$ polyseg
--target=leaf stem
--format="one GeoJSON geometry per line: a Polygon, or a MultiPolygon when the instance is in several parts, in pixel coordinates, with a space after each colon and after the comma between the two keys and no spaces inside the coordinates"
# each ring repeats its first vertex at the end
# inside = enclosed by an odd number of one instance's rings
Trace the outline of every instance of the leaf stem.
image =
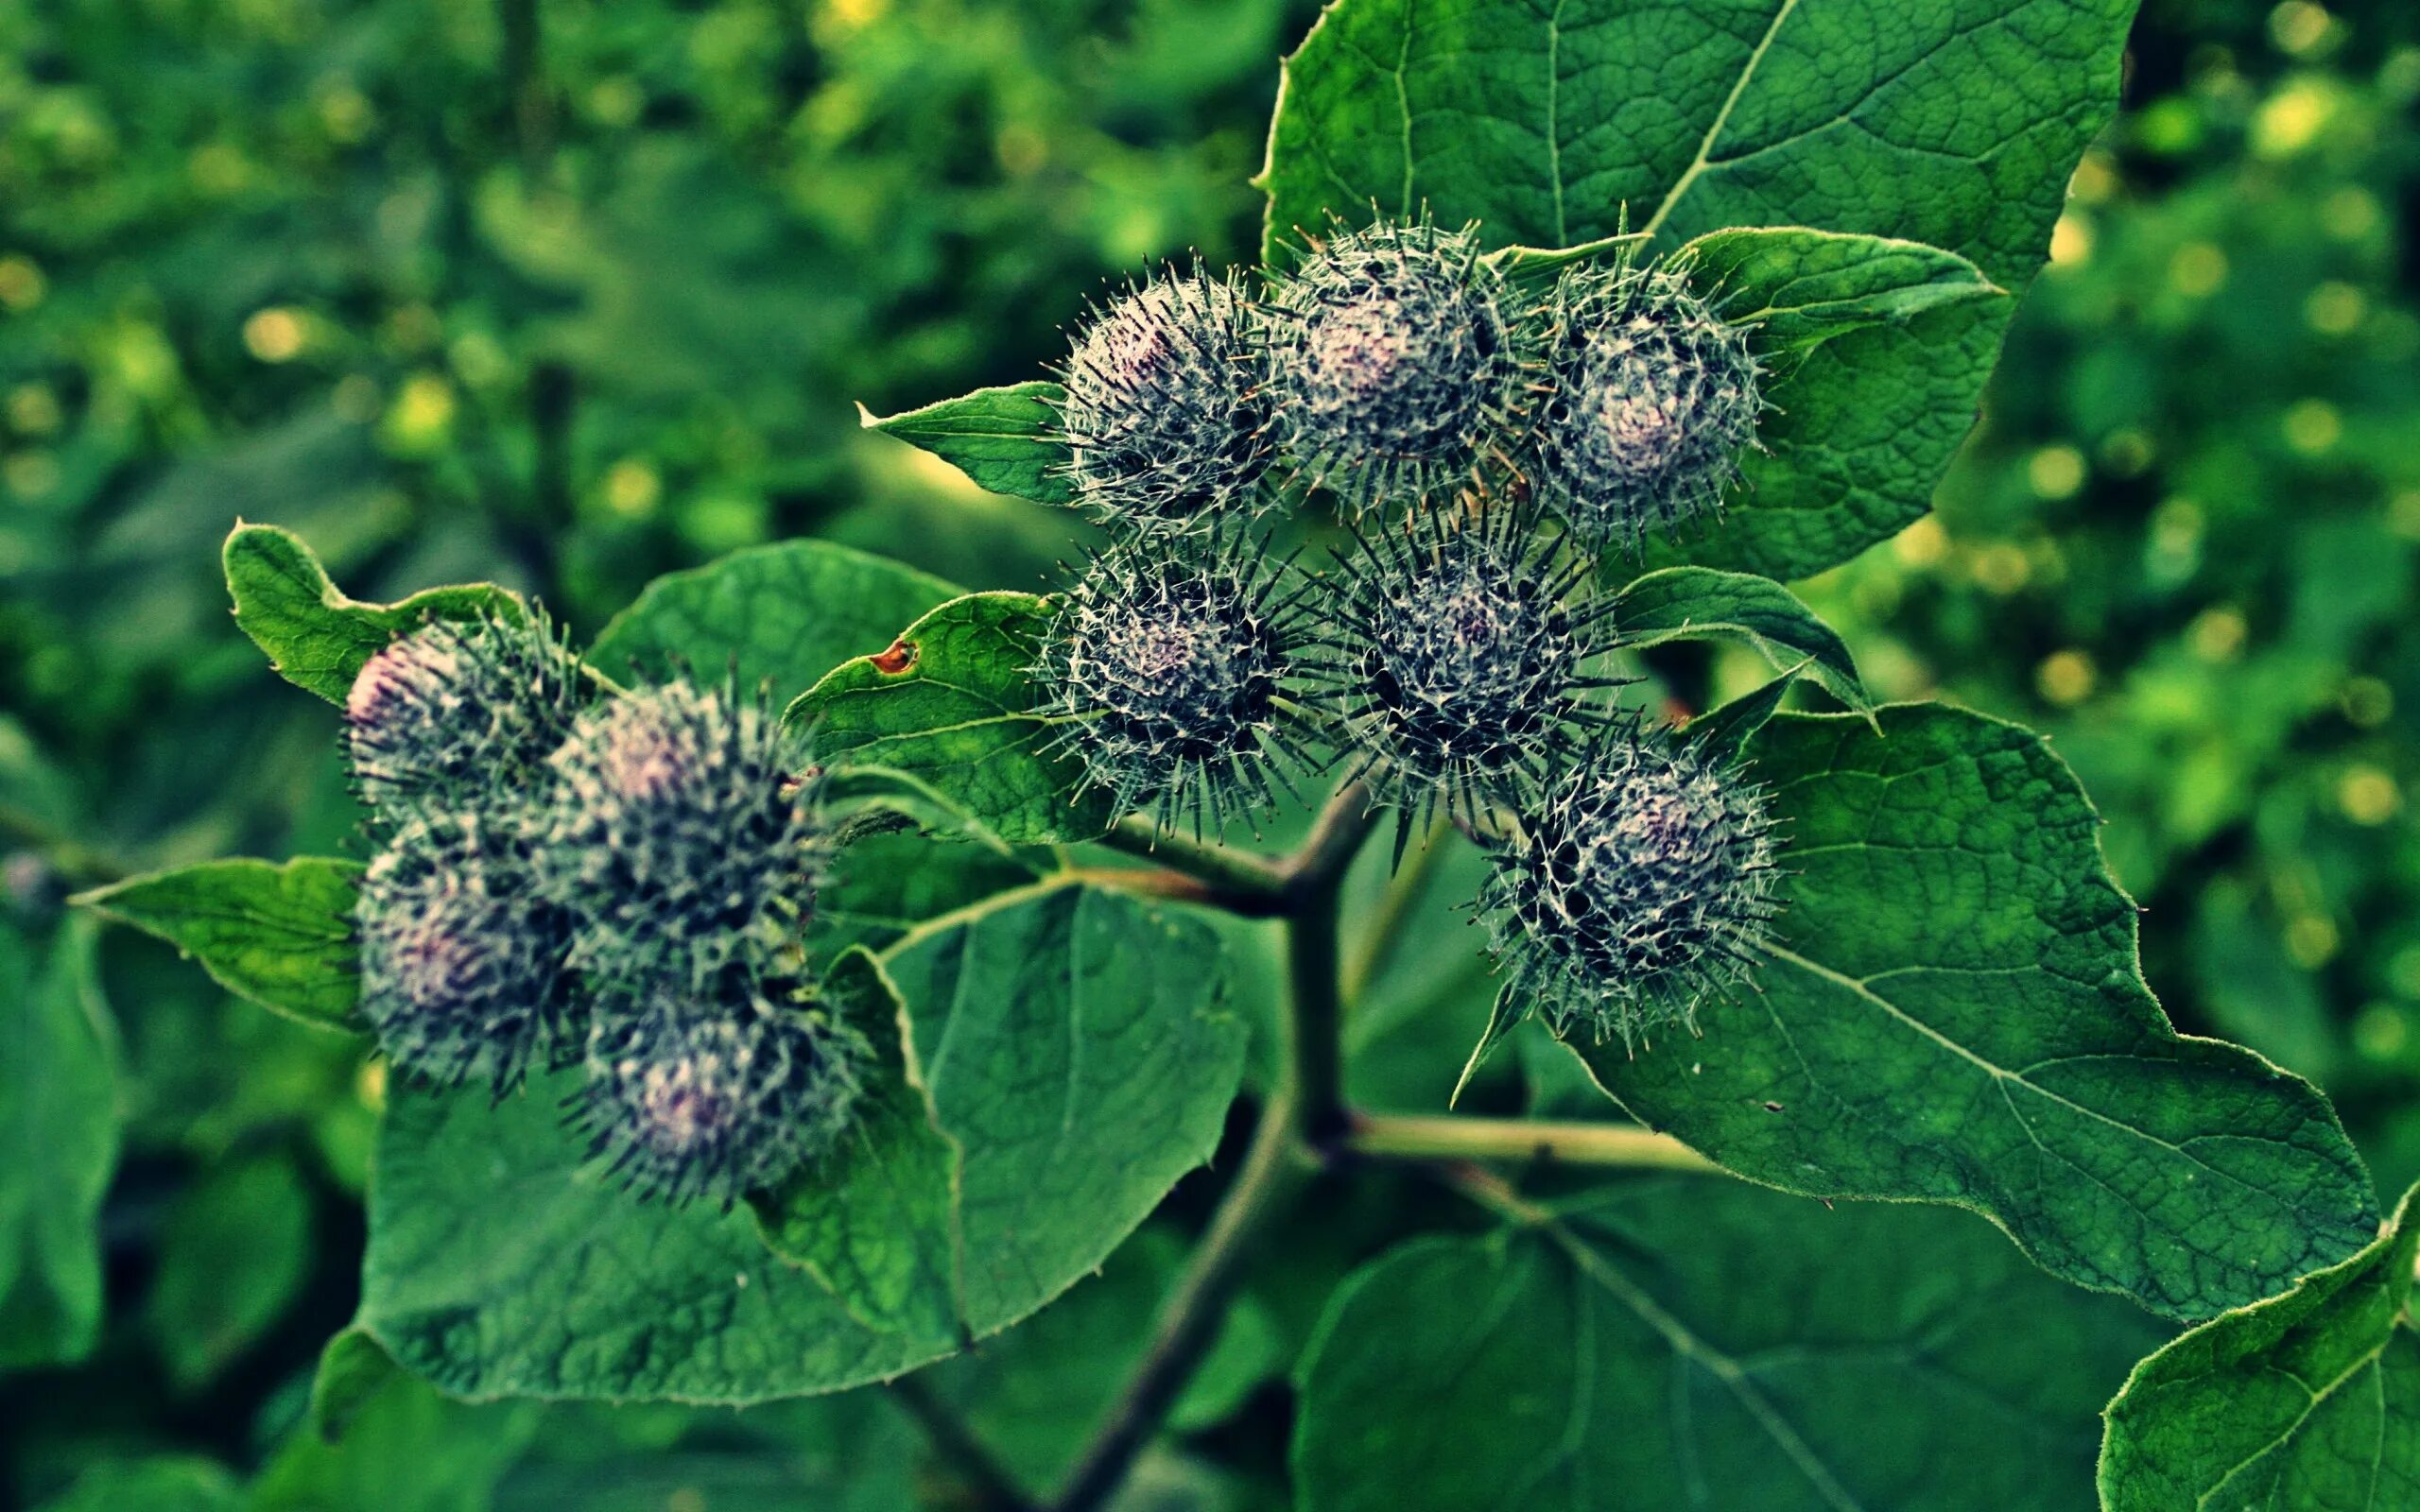
{"type": "Polygon", "coordinates": [[[1397,1116],[1356,1115],[1338,1142],[1342,1152],[1362,1158],[1436,1161],[1550,1161],[1582,1166],[1710,1172],[1720,1167],[1670,1136],[1633,1125],[1448,1116],[1397,1116]]]}
{"type": "Polygon", "coordinates": [[[953,1409],[934,1393],[925,1376],[910,1374],[885,1383],[886,1394],[917,1422],[934,1452],[966,1485],[981,1512],[1033,1512],[1033,1505],[1002,1466],[953,1409]]]}
{"type": "Polygon", "coordinates": [[[1205,885],[1204,900],[1248,917],[1276,917],[1284,911],[1286,878],[1280,865],[1260,854],[1189,838],[1159,826],[1140,815],[1129,815],[1100,837],[1103,844],[1191,877],[1205,885]]]}

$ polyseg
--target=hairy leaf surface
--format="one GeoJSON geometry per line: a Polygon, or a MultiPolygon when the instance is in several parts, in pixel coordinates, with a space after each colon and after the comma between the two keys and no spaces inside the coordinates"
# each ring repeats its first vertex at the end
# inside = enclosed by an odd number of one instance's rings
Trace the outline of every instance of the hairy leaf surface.
{"type": "Polygon", "coordinates": [[[619,678],[635,665],[646,680],[660,681],[685,675],[712,682],[733,667],[743,692],[769,682],[774,696],[786,703],[845,660],[883,649],[898,629],[960,592],[937,577],[884,558],[822,541],[800,540],[740,551],[706,566],[660,577],[599,632],[587,656],[608,675],[619,678]]]}
{"type": "Polygon", "coordinates": [[[900,631],[890,651],[845,662],[801,696],[788,711],[792,721],[813,721],[820,752],[838,767],[873,766],[907,772],[1013,844],[1090,839],[1106,828],[1109,812],[1099,793],[1072,798],[1082,772],[1080,762],[1046,749],[1060,726],[1039,711],[1030,676],[1054,616],[1050,599],[1019,593],[981,593],[951,600],[900,631]]]}
{"type": "Polygon", "coordinates": [[[2250,1512],[2267,1508],[2360,1509],[2420,1505],[2420,1341],[2407,1316],[2420,1231],[2412,1223],[2413,1194],[2407,1194],[2390,1229],[2348,1261],[2308,1279],[2291,1292],[2210,1320],[2140,1363],[2108,1411],[2100,1483],[2107,1512],[2160,1512],[2187,1505],[2201,1512],[2250,1512]]]}
{"type": "Polygon", "coordinates": [[[1582,1512],[1674,1512],[1713,1507],[1778,1512],[2069,1512],[2090,1496],[2096,1404],[2156,1332],[2123,1303],[2078,1293],[2038,1273],[1968,1216],[1893,1206],[1826,1208],[1720,1179],[1678,1178],[1605,1185],[1560,1204],[1547,1224],[1487,1237],[1414,1239],[1364,1268],[1339,1290],[1303,1365],[1293,1465],[1304,1512],[1460,1512],[1475,1506],[1549,1505],[1582,1512]]]}
{"type": "Polygon", "coordinates": [[[1573,1042],[1601,1085],[1634,1114],[1752,1179],[1808,1194],[1939,1200],[1988,1213],[2046,1268],[2083,1286],[2124,1293],[2168,1315],[2195,1319],[2275,1293],[2365,1245],[2377,1221],[2367,1177],[2331,1108],[2316,1090],[2244,1049],[2176,1034],[2139,975],[2135,907],[2110,878],[2097,846],[2098,819],[2069,772],[2038,734],[1938,704],[1884,708],[1877,730],[1857,716],[1776,715],[1749,746],[1784,836],[1781,942],[1752,988],[1701,1007],[1698,1039],[1673,1033],[1631,1057],[1618,1043],[1573,1042]]]}

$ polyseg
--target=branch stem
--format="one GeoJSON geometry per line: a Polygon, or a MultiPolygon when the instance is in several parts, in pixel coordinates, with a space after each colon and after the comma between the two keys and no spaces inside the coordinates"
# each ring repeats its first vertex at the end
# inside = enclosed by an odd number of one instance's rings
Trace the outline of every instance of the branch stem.
{"type": "Polygon", "coordinates": [[[1340,1141],[1342,1152],[1363,1158],[1452,1162],[1497,1160],[1562,1163],[1580,1166],[1707,1172],[1720,1168],[1669,1135],[1630,1125],[1465,1117],[1359,1115],[1354,1118],[1340,1141]]]}
{"type": "Polygon", "coordinates": [[[884,1388],[892,1400],[916,1421],[938,1457],[965,1484],[977,1506],[987,1512],[1033,1512],[1033,1505],[1000,1464],[951,1407],[941,1400],[922,1376],[910,1374],[890,1381],[884,1388]]]}

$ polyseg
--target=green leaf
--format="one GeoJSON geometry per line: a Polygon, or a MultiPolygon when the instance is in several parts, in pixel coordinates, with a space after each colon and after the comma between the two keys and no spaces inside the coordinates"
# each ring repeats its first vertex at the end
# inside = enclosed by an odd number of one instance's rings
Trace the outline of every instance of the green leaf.
{"type": "Polygon", "coordinates": [[[41,1505],[39,1512],[234,1512],[242,1503],[237,1487],[226,1469],[213,1461],[193,1456],[161,1455],[141,1459],[98,1463],[84,1470],[67,1492],[41,1505]]]}
{"type": "Polygon", "coordinates": [[[358,974],[353,916],[361,867],[348,860],[303,856],[279,864],[243,858],[206,863],[142,876],[81,894],[78,903],[157,936],[198,961],[211,977],[235,995],[303,1023],[325,1029],[357,1030],[358,974]]]}
{"type": "MultiPolygon", "coordinates": [[[[516,1395],[744,1404],[884,1380],[1016,1322],[1091,1271],[1215,1145],[1242,1072],[1244,1028],[1219,1002],[1218,942],[1207,927],[1118,896],[1051,882],[923,926],[886,953],[880,964],[913,1018],[914,1059],[882,1088],[863,1146],[754,1215],[642,1204],[589,1168],[556,1109],[578,1079],[560,1075],[491,1109],[480,1092],[441,1096],[405,1087],[390,1107],[374,1166],[360,1325],[408,1369],[467,1398],[516,1395]],[[779,1261],[764,1239],[794,1251],[833,1284],[779,1261]],[[918,1117],[930,1116],[955,1150],[928,1139],[918,1117]],[[926,1116],[903,1094],[920,1086],[931,1099],[926,1116]]],[[[856,955],[842,978],[852,1012],[870,1033],[897,1010],[856,955]]]]}
{"type": "Polygon", "coordinates": [[[311,1415],[293,1430],[264,1469],[247,1502],[248,1512],[344,1512],[374,1506],[381,1512],[486,1512],[493,1486],[527,1448],[540,1423],[541,1408],[527,1402],[483,1405],[453,1400],[397,1368],[357,1327],[338,1334],[324,1353],[313,1400],[341,1398],[342,1413],[311,1415]]]}
{"type": "Polygon", "coordinates": [[[281,527],[238,524],[224,544],[223,563],[238,626],[270,657],[273,667],[290,682],[341,706],[360,667],[390,641],[429,619],[469,619],[489,613],[517,620],[524,611],[519,597],[491,583],[428,589],[391,605],[364,603],[347,597],[333,585],[316,556],[298,537],[281,527]]]}
{"type": "Polygon", "coordinates": [[[80,919],[64,924],[45,941],[30,936],[0,915],[0,1130],[6,1131],[8,1156],[0,1160],[0,1370],[74,1364],[92,1351],[103,1306],[98,1213],[118,1156],[116,1040],[98,991],[94,928],[80,919]]]}
{"type": "Polygon", "coordinates": [[[1677,1178],[1599,1185],[1534,1227],[1486,1238],[1414,1239],[1364,1268],[1339,1289],[1302,1366],[1292,1466],[1303,1512],[1448,1512],[1530,1505],[1644,1512],[1750,1507],[1757,1511],[2070,1512],[2090,1495],[2094,1409],[2131,1357],[2157,1337],[2131,1308],[2066,1289],[2029,1267],[1982,1225],[1963,1215],[1891,1205],[1829,1210],[1724,1180],[1677,1178]]]}
{"type": "MultiPolygon", "coordinates": [[[[1173,1234],[1153,1225],[1118,1249],[1100,1269],[1013,1332],[964,1357],[935,1366],[926,1379],[933,1391],[955,1409],[1028,1492],[1039,1501],[1057,1489],[1117,1389],[1127,1381],[1150,1333],[1159,1308],[1181,1271],[1188,1250],[1173,1234]]],[[[1227,1419],[1257,1385],[1283,1373],[1284,1346],[1267,1308],[1248,1293],[1224,1314],[1210,1348],[1168,1413],[1168,1426],[1177,1433],[1198,1433],[1227,1419]]]]}
{"type": "Polygon", "coordinates": [[[564,1125],[561,1107],[581,1085],[574,1072],[546,1078],[494,1106],[482,1089],[441,1095],[406,1085],[393,1091],[374,1159],[359,1325],[405,1368],[456,1396],[476,1400],[519,1396],[741,1404],[839,1389],[891,1376],[945,1353],[947,1347],[865,1327],[816,1279],[769,1252],[750,1213],[642,1203],[589,1167],[579,1137],[564,1125]]]}
{"type": "Polygon", "coordinates": [[[912,931],[882,954],[886,971],[909,1011],[919,1079],[928,1088],[940,1124],[963,1152],[959,1178],[962,1314],[978,1337],[1014,1322],[1098,1266],[1184,1175],[1210,1159],[1241,1078],[1247,1037],[1244,1022],[1223,1005],[1219,940],[1207,925],[1117,894],[1047,882],[912,931]]]}
{"type": "Polygon", "coordinates": [[[1327,214],[1411,215],[1426,204],[1440,221],[1483,220],[1491,243],[1558,249],[1637,230],[1664,248],[1726,226],[1790,224],[1903,239],[1958,251],[2003,287],[2021,290],[2041,264],[2076,161],[2112,115],[2134,0],[1954,0],[1913,8],[1896,0],[1757,0],[1682,7],[1651,0],[1574,0],[1550,8],[1494,0],[1443,9],[1400,0],[1338,0],[1287,64],[1260,185],[1269,192],[1270,250],[1291,227],[1317,227],[1327,214]]]}
{"type": "Polygon", "coordinates": [[[1012,843],[1047,843],[1092,838],[1108,827],[1107,802],[1098,792],[1072,797],[1081,778],[1081,762],[1045,750],[1055,735],[1054,717],[1039,713],[1030,675],[1054,615],[1050,600],[1025,593],[983,593],[951,600],[901,631],[891,652],[847,662],[793,703],[788,717],[814,722],[819,751],[837,767],[886,767],[916,778],[1012,843]]]}
{"type": "Polygon", "coordinates": [[[733,665],[743,689],[769,680],[776,697],[786,702],[846,659],[883,649],[897,629],[961,592],[936,577],[889,559],[822,541],[801,540],[740,551],[701,568],[659,577],[596,636],[587,659],[613,676],[635,665],[645,679],[661,681],[681,675],[684,666],[701,678],[717,678],[733,665]]]}
{"type": "Polygon", "coordinates": [[[2420,1505],[2420,1341],[2407,1317],[2420,1228],[2411,1224],[2414,1194],[2407,1194],[2389,1229],[2346,1262],[2310,1277],[2285,1295],[2224,1314],[2188,1332],[2140,1363],[2108,1410],[2100,1477],[2102,1504],[2110,1512],[2162,1512],[2186,1505],[2206,1512],[2249,1512],[2262,1508],[2384,1508],[2420,1505]]]}
{"type": "Polygon", "coordinates": [[[1271,258],[1288,228],[1428,208],[1443,221],[1479,220],[1489,243],[1565,248],[1636,228],[1658,253],[1703,232],[1701,278],[1721,280],[1735,314],[1766,311],[1772,341],[1794,353],[1769,395],[1774,403],[1722,528],[1657,551],[1658,561],[1693,560],[1790,579],[1843,560],[1917,519],[1969,429],[2014,301],[2040,266],[2075,163],[2114,110],[2121,50],[2136,0],[1964,0],[1913,9],[1897,0],[1750,0],[1719,8],[1636,0],[1577,0],[1550,8],[1496,0],[1446,9],[1401,0],[1338,0],[1288,64],[1265,170],[1271,258]]]}
{"type": "Polygon", "coordinates": [[[1990,1214],[2045,1268],[2083,1286],[2124,1293],[2165,1315],[2195,1319],[2276,1292],[2366,1244],[2378,1221],[2366,1175],[2327,1102],[2313,1088],[2239,1047],[2176,1035],[2139,974],[2135,906],[2110,878],[2097,847],[2098,819],[2067,769],[2038,734],[1937,704],[1883,708],[1877,729],[1854,716],[1776,715],[1751,743],[1752,771],[1767,784],[1784,843],[1781,939],[1752,989],[1701,1005],[1698,1040],[1672,1036],[1630,1057],[1618,1044],[1574,1043],[1601,1086],[1634,1114],[1747,1177],[1804,1194],[1944,1201],[1990,1214]]]}
{"type": "Polygon", "coordinates": [[[1720,304],[1726,319],[1753,327],[1760,357],[1786,366],[1826,341],[1863,329],[1905,323],[1930,311],[2004,297],[1970,260],[1937,248],[1893,238],[1786,227],[1735,229],[1711,232],[1689,243],[1680,255],[1697,291],[1720,304]]]}
{"type": "Polygon", "coordinates": [[[1843,702],[1862,711],[1872,705],[1845,643],[1798,598],[1777,583],[1761,576],[1698,567],[1674,567],[1648,573],[1623,587],[1614,597],[1614,624],[1623,646],[1648,647],[1678,641],[1719,641],[1743,645],[1766,657],[1779,670],[1800,669],[1843,702]]]}
{"type": "Polygon", "coordinates": [[[842,954],[826,974],[822,997],[832,1012],[873,1045],[877,1060],[860,1093],[856,1125],[838,1152],[779,1191],[752,1200],[773,1250],[810,1270],[866,1326],[949,1346],[960,1337],[956,1287],[954,1187],[959,1155],[906,1061],[907,1011],[872,954],[854,949],[842,954]]]}
{"type": "Polygon", "coordinates": [[[1031,381],[976,392],[889,417],[875,417],[860,406],[861,424],[925,450],[955,465],[984,490],[1051,505],[1071,505],[1077,496],[1067,478],[1070,454],[1059,435],[1058,406],[1065,395],[1058,384],[1031,381]]]}
{"type": "Polygon", "coordinates": [[[1692,282],[1733,318],[1762,320],[1754,344],[1768,368],[1767,411],[1720,526],[1651,546],[1651,558],[1738,568],[1774,577],[1799,577],[1852,557],[1927,513],[1933,490],[1968,436],[2014,301],[1995,287],[1966,259],[1929,247],[1869,236],[1782,229],[1720,232],[1691,244],[1692,282]]]}
{"type": "Polygon", "coordinates": [[[1795,668],[1687,723],[1685,732],[1709,759],[1727,762],[1740,759],[1749,742],[1773,717],[1797,676],[1795,668]]]}
{"type": "Polygon", "coordinates": [[[158,1275],[151,1297],[151,1323],[171,1379],[180,1390],[189,1391],[209,1382],[275,1324],[295,1298],[308,1274],[312,1237],[309,1195],[290,1160],[264,1156],[216,1169],[178,1196],[162,1237],[158,1275]]]}

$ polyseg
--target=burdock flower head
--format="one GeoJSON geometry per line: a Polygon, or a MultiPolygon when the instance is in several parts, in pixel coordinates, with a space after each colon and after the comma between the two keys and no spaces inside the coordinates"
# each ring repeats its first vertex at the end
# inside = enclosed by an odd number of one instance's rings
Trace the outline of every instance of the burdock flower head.
{"type": "Polygon", "coordinates": [[[1439,800],[1467,818],[1491,800],[1520,801],[1570,761],[1582,730],[1604,719],[1599,692],[1617,684],[1598,666],[1610,641],[1610,600],[1595,591],[1595,561],[1566,549],[1564,537],[1540,531],[1535,511],[1490,500],[1417,512],[1408,521],[1355,530],[1355,549],[1338,554],[1339,580],[1323,603],[1328,623],[1319,677],[1374,789],[1403,806],[1407,823],[1439,800]]]}
{"type": "Polygon", "coordinates": [[[356,906],[364,1014],[394,1066],[442,1088],[478,1080],[501,1094],[518,1085],[528,1072],[578,1057],[582,1030],[563,976],[569,925],[533,888],[526,844],[509,820],[485,818],[475,812],[417,815],[404,823],[364,872],[356,906]]]}
{"type": "Polygon", "coordinates": [[[1409,500],[1469,479],[1491,443],[1509,438],[1523,373],[1528,323],[1514,306],[1512,290],[1483,257],[1475,228],[1449,231],[1424,221],[1340,231],[1316,247],[1272,295],[1269,329],[1270,380],[1285,449],[1308,484],[1323,484],[1355,509],[1409,500]]]}
{"type": "Polygon", "coordinates": [[[759,697],[744,701],[732,686],[706,691],[678,681],[615,697],[585,713],[548,763],[556,785],[539,860],[545,895],[579,921],[573,960],[590,976],[608,982],[643,980],[662,973],[697,982],[723,966],[749,941],[774,947],[796,938],[809,919],[832,842],[804,740],[786,730],[759,697]]]}
{"type": "Polygon", "coordinates": [[[533,609],[524,613],[490,612],[466,620],[432,620],[376,652],[360,669],[346,698],[347,750],[357,789],[382,820],[396,823],[414,803],[458,807],[527,785],[568,730],[585,695],[579,664],[557,639],[543,612],[533,609]]]}
{"type": "Polygon", "coordinates": [[[1761,789],[1694,745],[1633,728],[1616,728],[1602,736],[1581,763],[1548,789],[1517,835],[1497,850],[1479,906],[1509,976],[1507,991],[1544,1006],[1560,1033],[1582,1025],[1637,1049],[1663,1026],[1691,1024],[1701,999],[1740,984],[1771,940],[1775,868],[1772,826],[1761,789]]]}
{"type": "Polygon", "coordinates": [[[1722,319],[1690,286],[1682,268],[1624,263],[1612,267],[1579,267],[1564,273],[1556,291],[1547,393],[1534,428],[1532,467],[1537,490],[1592,546],[1640,549],[1647,536],[1715,515],[1753,440],[1761,410],[1760,375],[1744,330],[1722,319]]]}
{"type": "Polygon", "coordinates": [[[1271,782],[1303,755],[1298,709],[1286,696],[1305,641],[1300,603],[1305,585],[1257,545],[1230,533],[1179,553],[1141,540],[1105,552],[1065,594],[1035,671],[1046,714],[1063,727],[1055,746],[1082,761],[1086,786],[1107,790],[1118,813],[1152,808],[1164,823],[1190,809],[1197,828],[1221,826],[1240,796],[1272,803],[1271,782]]]}
{"type": "Polygon", "coordinates": [[[872,1051],[861,1037],[742,964],[721,972],[702,989],[662,990],[601,1007],[588,1052],[587,1083],[575,1115],[606,1172],[640,1196],[677,1203],[701,1197],[727,1207],[748,1193],[771,1188],[826,1152],[849,1125],[872,1051]]]}
{"type": "Polygon", "coordinates": [[[1141,529],[1187,528],[1218,517],[1222,506],[1253,497],[1271,457],[1272,440],[1252,305],[1231,279],[1213,277],[1197,266],[1188,272],[1166,272],[1094,311],[1079,331],[1065,368],[1061,421],[1070,455],[1069,475],[1081,498],[1112,523],[1141,529]]]}

